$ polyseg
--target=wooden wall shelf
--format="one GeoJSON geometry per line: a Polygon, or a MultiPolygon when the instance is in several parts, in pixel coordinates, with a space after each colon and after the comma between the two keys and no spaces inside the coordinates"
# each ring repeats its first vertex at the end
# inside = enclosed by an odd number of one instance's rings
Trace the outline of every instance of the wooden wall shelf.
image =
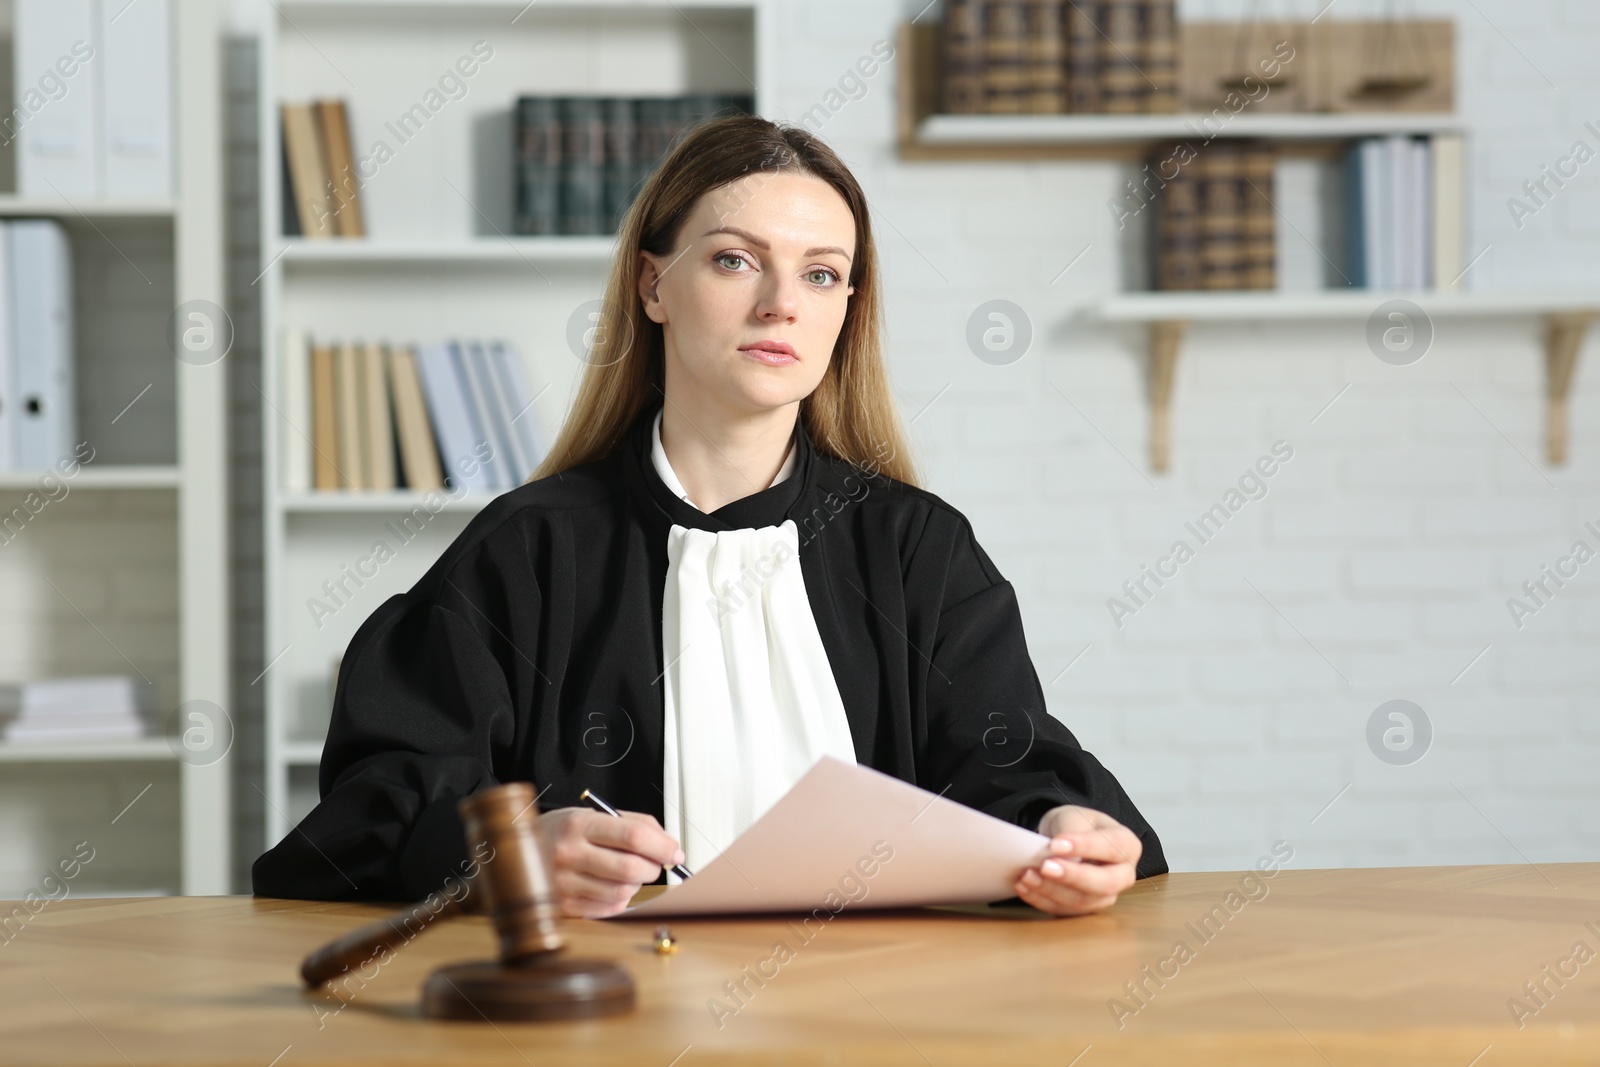
{"type": "Polygon", "coordinates": [[[1119,295],[1105,299],[1093,308],[1089,317],[1102,323],[1147,324],[1151,418],[1150,444],[1152,469],[1166,472],[1170,463],[1170,412],[1173,380],[1181,343],[1192,323],[1223,322],[1365,321],[1384,302],[1395,299],[1411,300],[1431,318],[1522,317],[1543,319],[1545,325],[1547,400],[1546,458],[1553,466],[1565,463],[1568,450],[1568,400],[1578,358],[1588,328],[1600,313],[1600,293],[1555,294],[1470,294],[1461,292],[1351,290],[1321,293],[1251,292],[1157,292],[1119,295]]]}
{"type": "MultiPolygon", "coordinates": [[[[1079,159],[1143,160],[1158,144],[1181,138],[1206,137],[1205,114],[1080,114],[958,115],[939,113],[939,77],[940,23],[926,24],[902,23],[899,33],[900,66],[898,148],[901,159],[924,161],[1079,159]]],[[[1426,135],[1464,132],[1461,119],[1452,113],[1253,113],[1242,111],[1216,127],[1220,138],[1262,138],[1278,141],[1281,154],[1329,156],[1353,139],[1394,134],[1426,135]]]]}

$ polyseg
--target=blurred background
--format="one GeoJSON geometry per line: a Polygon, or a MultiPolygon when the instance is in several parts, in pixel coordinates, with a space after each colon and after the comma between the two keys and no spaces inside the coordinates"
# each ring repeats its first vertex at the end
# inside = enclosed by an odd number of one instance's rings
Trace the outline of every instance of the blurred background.
{"type": "Polygon", "coordinates": [[[337,658],[368,613],[416,579],[484,502],[526,476],[559,428],[583,364],[620,213],[676,136],[706,115],[740,109],[811,129],[845,158],[869,194],[882,263],[890,372],[929,489],[962,511],[1021,601],[1030,652],[1050,708],[1119,778],[1160,835],[1174,870],[1241,869],[1286,840],[1299,867],[1568,862],[1600,853],[1600,403],[1590,322],[1600,307],[1599,6],[1582,0],[902,2],[294,0],[14,0],[1,4],[0,218],[0,894],[249,892],[248,865],[312,807],[337,658]],[[85,841],[94,854],[67,887],[40,881],[85,841]],[[474,430],[498,446],[489,469],[461,470],[474,430]]]}

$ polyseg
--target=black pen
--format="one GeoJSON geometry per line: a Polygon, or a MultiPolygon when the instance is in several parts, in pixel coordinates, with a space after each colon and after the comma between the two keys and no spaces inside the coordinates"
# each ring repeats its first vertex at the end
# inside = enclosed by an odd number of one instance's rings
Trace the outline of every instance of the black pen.
{"type": "MultiPolygon", "coordinates": [[[[581,795],[580,799],[587,800],[600,810],[612,816],[622,818],[621,813],[599,796],[586,788],[581,795]]],[[[667,868],[681,879],[686,880],[692,876],[689,870],[680,863],[667,868]]]]}

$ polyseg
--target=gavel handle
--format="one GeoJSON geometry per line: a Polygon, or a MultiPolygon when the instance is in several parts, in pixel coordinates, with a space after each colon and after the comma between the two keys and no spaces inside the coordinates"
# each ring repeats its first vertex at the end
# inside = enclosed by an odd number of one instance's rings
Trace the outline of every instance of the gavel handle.
{"type": "Polygon", "coordinates": [[[436,912],[420,904],[368,924],[315,950],[304,959],[300,972],[307,988],[315,988],[349,970],[364,964],[384,948],[395,949],[419,935],[436,921],[447,916],[468,911],[464,896],[460,901],[447,897],[436,912]]]}

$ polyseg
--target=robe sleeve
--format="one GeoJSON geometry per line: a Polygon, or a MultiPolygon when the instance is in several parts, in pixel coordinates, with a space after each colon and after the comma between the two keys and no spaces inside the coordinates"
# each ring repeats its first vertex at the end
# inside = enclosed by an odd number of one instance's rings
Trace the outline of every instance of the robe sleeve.
{"type": "MultiPolygon", "coordinates": [[[[455,802],[498,781],[494,768],[510,766],[508,754],[516,730],[511,694],[517,653],[507,576],[481,540],[443,557],[414,588],[386,601],[358,628],[343,657],[319,774],[320,802],[281,842],[257,859],[252,870],[253,890],[258,895],[307,899],[418,900],[462,872],[469,856],[455,802]]],[[[538,590],[517,585],[515,600],[534,599],[538,590]]],[[[531,574],[517,574],[519,583],[531,582],[531,574]]]]}
{"type": "Polygon", "coordinates": [[[962,516],[960,530],[953,538],[937,634],[927,670],[928,737],[922,786],[936,792],[948,785],[945,795],[998,818],[1032,829],[1052,807],[1073,803],[1105,813],[1133,831],[1143,844],[1135,874],[1142,879],[1169,870],[1159,838],[1111,772],[1082,747],[1069,728],[1049,712],[1025,640],[1019,606],[1013,586],[1000,575],[962,516]]]}

